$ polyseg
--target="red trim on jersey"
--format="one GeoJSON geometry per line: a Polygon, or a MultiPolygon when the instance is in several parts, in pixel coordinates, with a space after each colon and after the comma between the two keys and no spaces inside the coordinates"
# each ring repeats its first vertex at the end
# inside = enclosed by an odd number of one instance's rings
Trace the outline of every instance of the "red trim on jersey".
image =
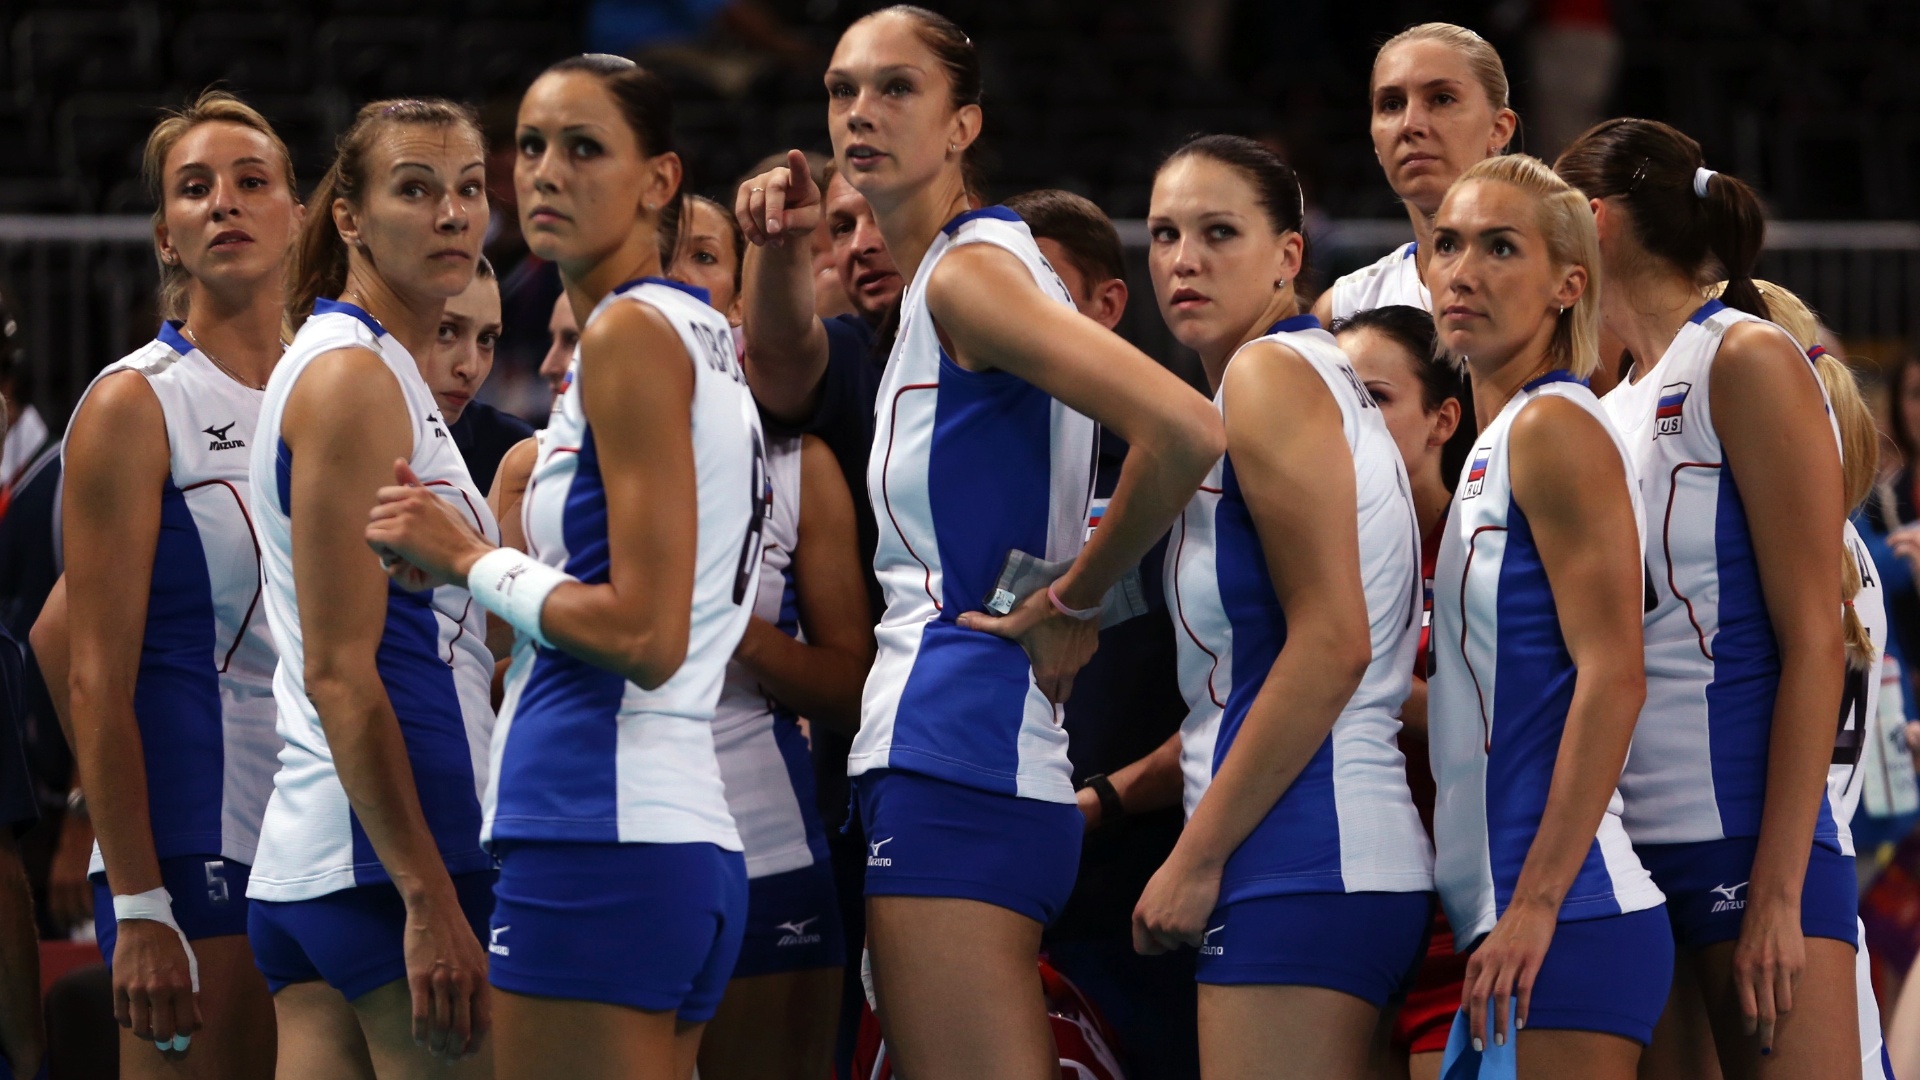
{"type": "Polygon", "coordinates": [[[890,474],[890,462],[897,422],[897,412],[900,399],[907,391],[937,389],[938,382],[927,384],[911,384],[901,387],[895,394],[892,401],[887,452],[883,460],[882,495],[890,521],[910,556],[923,567],[925,574],[923,588],[938,611],[943,612],[944,608],[939,599],[931,590],[931,568],[913,549],[900,526],[892,510],[887,488],[887,479],[890,474]]]}
{"type": "Polygon", "coordinates": [[[222,675],[228,672],[231,660],[244,638],[261,599],[263,588],[263,575],[261,571],[262,554],[259,542],[245,501],[232,483],[223,479],[212,479],[189,485],[182,490],[182,494],[215,484],[225,487],[232,494],[246,524],[248,536],[253,545],[256,559],[256,590],[231,644],[217,671],[222,675]]]}

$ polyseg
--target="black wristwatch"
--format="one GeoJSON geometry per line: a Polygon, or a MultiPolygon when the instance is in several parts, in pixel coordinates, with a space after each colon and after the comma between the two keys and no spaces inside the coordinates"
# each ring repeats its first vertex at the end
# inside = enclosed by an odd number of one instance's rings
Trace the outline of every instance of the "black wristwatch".
{"type": "Polygon", "coordinates": [[[1107,774],[1101,773],[1089,777],[1083,782],[1082,787],[1094,790],[1101,807],[1101,823],[1105,824],[1122,819],[1127,815],[1119,795],[1107,774]]]}

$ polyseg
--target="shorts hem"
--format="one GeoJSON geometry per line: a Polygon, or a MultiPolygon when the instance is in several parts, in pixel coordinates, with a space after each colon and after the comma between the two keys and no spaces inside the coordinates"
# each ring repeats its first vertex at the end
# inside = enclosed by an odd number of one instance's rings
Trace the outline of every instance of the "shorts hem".
{"type": "Polygon", "coordinates": [[[899,877],[878,878],[870,873],[866,880],[865,895],[870,897],[895,895],[963,899],[992,904],[1032,919],[1044,926],[1050,922],[1050,915],[1033,899],[1012,890],[1002,890],[977,882],[941,878],[899,877]]]}
{"type": "Polygon", "coordinates": [[[494,988],[513,993],[571,1001],[582,1001],[616,1005],[654,1013],[673,1012],[682,1020],[693,1023],[710,1021],[718,1008],[718,1002],[702,1007],[688,1008],[685,998],[662,992],[648,992],[632,986],[570,977],[545,977],[504,970],[496,964],[489,973],[489,982],[494,988]]]}
{"type": "Polygon", "coordinates": [[[1263,963],[1238,965],[1210,965],[1199,970],[1195,981],[1204,985],[1261,985],[1306,986],[1331,990],[1359,998],[1381,1009],[1393,995],[1392,991],[1381,992],[1378,986],[1368,986],[1351,971],[1293,963],[1263,963]]]}
{"type": "Polygon", "coordinates": [[[1640,1019],[1620,1014],[1600,1011],[1571,1009],[1544,1009],[1537,1007],[1531,1009],[1526,1030],[1569,1030],[1588,1031],[1619,1036],[1630,1039],[1643,1047],[1650,1045],[1654,1030],[1653,1026],[1640,1019]]]}
{"type": "Polygon", "coordinates": [[[679,844],[706,843],[727,851],[743,852],[744,848],[736,832],[716,837],[713,829],[702,827],[659,829],[660,821],[624,821],[620,819],[598,819],[591,821],[563,818],[548,818],[515,815],[497,817],[483,841],[489,850],[497,850],[501,844],[679,844]],[[525,830],[512,828],[516,825],[525,826],[525,830]]]}

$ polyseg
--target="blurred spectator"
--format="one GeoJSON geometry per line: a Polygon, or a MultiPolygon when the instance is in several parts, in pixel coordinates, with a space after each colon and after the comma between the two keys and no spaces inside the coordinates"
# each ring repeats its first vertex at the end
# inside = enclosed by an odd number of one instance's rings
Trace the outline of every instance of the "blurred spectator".
{"type": "MultiPolygon", "coordinates": [[[[44,1029],[40,1002],[38,936],[32,891],[17,839],[39,816],[20,732],[24,654],[13,638],[0,629],[0,1070],[13,1077],[44,1075],[44,1029]]],[[[6,399],[0,399],[0,430],[4,430],[6,399]]]]}
{"type": "Polygon", "coordinates": [[[6,432],[0,440],[0,516],[4,514],[14,487],[51,441],[49,427],[32,402],[32,389],[19,329],[8,303],[0,297],[0,429],[6,432]]]}
{"type": "Polygon", "coordinates": [[[1909,658],[1920,659],[1920,589],[1916,589],[1915,569],[1920,560],[1920,491],[1916,491],[1916,436],[1920,434],[1920,353],[1908,353],[1895,368],[1889,379],[1888,433],[1899,452],[1899,469],[1868,501],[1861,532],[1882,573],[1891,632],[1889,646],[1897,652],[1909,674],[1908,697],[1914,699],[1913,665],[1904,662],[1909,658]]]}
{"type": "Polygon", "coordinates": [[[1538,0],[1538,17],[1527,39],[1533,90],[1527,114],[1526,151],[1549,161],[1583,132],[1604,117],[1614,86],[1621,54],[1621,40],[1614,27],[1609,0],[1538,0]]]}

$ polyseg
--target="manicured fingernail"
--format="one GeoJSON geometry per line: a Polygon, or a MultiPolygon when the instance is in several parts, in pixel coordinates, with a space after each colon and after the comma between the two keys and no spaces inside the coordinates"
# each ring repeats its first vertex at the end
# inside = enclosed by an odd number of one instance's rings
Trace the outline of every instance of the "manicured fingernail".
{"type": "Polygon", "coordinates": [[[171,1049],[171,1040],[165,1041],[155,1040],[154,1044],[158,1050],[165,1052],[171,1049]]]}
{"type": "Polygon", "coordinates": [[[1483,1052],[1484,1048],[1482,1040],[1478,1037],[1472,1038],[1472,1045],[1475,1052],[1478,1053],[1483,1052]]]}
{"type": "Polygon", "coordinates": [[[179,1052],[184,1052],[189,1048],[191,1041],[191,1036],[186,1034],[178,1034],[172,1040],[172,1050],[179,1052]]]}
{"type": "Polygon", "coordinates": [[[1516,1019],[1516,1030],[1524,1029],[1526,1021],[1523,1017],[1516,1019]]]}
{"type": "Polygon", "coordinates": [[[1496,1033],[1495,1038],[1495,1042],[1496,1046],[1504,1046],[1505,1038],[1505,1034],[1503,1033],[1496,1033]]]}
{"type": "Polygon", "coordinates": [[[1771,1052],[1771,1048],[1768,1046],[1763,1046],[1760,1051],[1763,1056],[1768,1056],[1771,1052]]]}

